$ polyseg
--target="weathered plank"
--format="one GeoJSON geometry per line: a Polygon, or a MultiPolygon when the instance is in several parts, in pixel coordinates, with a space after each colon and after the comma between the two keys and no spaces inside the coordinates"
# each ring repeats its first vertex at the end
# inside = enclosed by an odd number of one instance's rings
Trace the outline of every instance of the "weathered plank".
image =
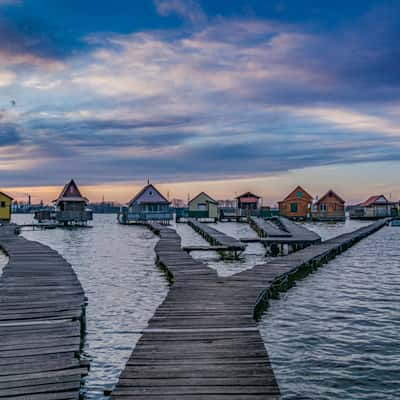
{"type": "MultiPolygon", "coordinates": [[[[193,229],[202,236],[212,245],[209,249],[210,250],[226,252],[233,252],[237,255],[244,251],[247,245],[243,243],[235,238],[229,236],[222,232],[215,229],[204,223],[199,222],[193,219],[189,219],[187,223],[193,229]]],[[[199,250],[207,250],[207,248],[201,247],[200,246],[199,250]]],[[[186,248],[188,248],[191,250],[197,250],[190,246],[186,248]]]]}
{"type": "Polygon", "coordinates": [[[5,225],[0,227],[0,248],[9,256],[9,262],[4,268],[0,280],[0,399],[27,399],[54,400],[78,399],[82,377],[87,374],[87,368],[79,358],[84,320],[85,296],[81,285],[70,264],[55,251],[44,245],[30,241],[17,235],[16,225],[5,225]]]}

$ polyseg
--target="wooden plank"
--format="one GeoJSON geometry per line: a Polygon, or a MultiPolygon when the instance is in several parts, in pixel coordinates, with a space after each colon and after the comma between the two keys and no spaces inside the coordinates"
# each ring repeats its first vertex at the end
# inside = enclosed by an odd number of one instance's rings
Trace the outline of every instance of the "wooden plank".
{"type": "Polygon", "coordinates": [[[82,376],[87,375],[87,368],[82,368],[78,357],[81,346],[81,321],[83,317],[85,301],[84,291],[71,265],[56,252],[48,247],[25,239],[16,235],[16,225],[2,225],[0,229],[0,247],[10,258],[0,278],[0,399],[48,400],[69,399],[78,399],[80,390],[82,376]]]}

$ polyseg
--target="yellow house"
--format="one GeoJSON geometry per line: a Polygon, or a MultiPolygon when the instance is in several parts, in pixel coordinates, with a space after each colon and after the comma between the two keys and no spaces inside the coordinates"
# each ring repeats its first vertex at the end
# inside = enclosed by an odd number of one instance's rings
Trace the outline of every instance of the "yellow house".
{"type": "Polygon", "coordinates": [[[202,192],[188,202],[189,210],[189,217],[194,218],[204,218],[217,220],[218,216],[218,202],[216,201],[204,192],[202,192]]]}
{"type": "Polygon", "coordinates": [[[3,192],[0,192],[0,221],[10,221],[11,217],[11,205],[13,198],[3,192]]]}

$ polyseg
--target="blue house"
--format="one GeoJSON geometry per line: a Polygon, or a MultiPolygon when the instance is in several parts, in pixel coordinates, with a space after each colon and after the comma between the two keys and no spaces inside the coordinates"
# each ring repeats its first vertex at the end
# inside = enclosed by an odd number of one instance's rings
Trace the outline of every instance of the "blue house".
{"type": "Polygon", "coordinates": [[[120,212],[118,219],[121,224],[137,223],[144,222],[155,222],[168,223],[174,218],[170,206],[170,202],[158,191],[154,185],[149,183],[138,193],[131,200],[120,212]]]}

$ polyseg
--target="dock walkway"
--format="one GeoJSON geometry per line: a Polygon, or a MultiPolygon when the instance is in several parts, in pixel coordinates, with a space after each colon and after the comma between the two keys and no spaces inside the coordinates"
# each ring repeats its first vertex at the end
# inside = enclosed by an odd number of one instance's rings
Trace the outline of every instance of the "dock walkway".
{"type": "Polygon", "coordinates": [[[159,306],[136,346],[126,366],[112,395],[113,400],[139,399],[144,400],[205,400],[279,400],[280,393],[268,355],[258,329],[256,321],[267,305],[270,297],[275,296],[277,292],[288,289],[295,280],[300,278],[365,237],[380,229],[386,223],[382,221],[323,243],[311,246],[285,257],[276,258],[271,262],[255,267],[228,278],[218,277],[216,271],[199,261],[193,259],[181,249],[181,239],[174,230],[157,224],[150,224],[151,229],[161,237],[155,249],[158,264],[166,270],[173,284],[164,302],[159,306]]]}
{"type": "Polygon", "coordinates": [[[287,247],[286,252],[290,253],[314,244],[321,242],[321,237],[316,233],[299,224],[282,217],[275,217],[274,222],[255,217],[250,217],[248,221],[251,227],[257,232],[259,239],[252,238],[248,240],[240,239],[245,242],[251,242],[260,241],[267,249],[267,253],[273,255],[273,256],[285,254],[284,248],[285,244],[287,247]]]}
{"type": "Polygon", "coordinates": [[[268,237],[290,237],[293,235],[289,231],[285,230],[272,222],[259,217],[249,217],[248,221],[250,225],[257,233],[261,238],[268,237]]]}
{"type": "Polygon", "coordinates": [[[215,229],[204,223],[202,223],[192,219],[188,219],[188,225],[191,227],[208,241],[211,245],[224,247],[228,251],[238,251],[240,252],[245,250],[246,246],[245,244],[235,238],[229,236],[222,232],[215,229]]]}
{"type": "Polygon", "coordinates": [[[17,226],[13,225],[0,226],[0,248],[9,256],[9,262],[4,268],[0,280],[0,399],[33,400],[79,399],[82,377],[87,374],[88,364],[79,358],[81,346],[81,335],[83,331],[85,300],[84,292],[78,279],[70,264],[55,251],[48,247],[16,235],[17,226]]]}

